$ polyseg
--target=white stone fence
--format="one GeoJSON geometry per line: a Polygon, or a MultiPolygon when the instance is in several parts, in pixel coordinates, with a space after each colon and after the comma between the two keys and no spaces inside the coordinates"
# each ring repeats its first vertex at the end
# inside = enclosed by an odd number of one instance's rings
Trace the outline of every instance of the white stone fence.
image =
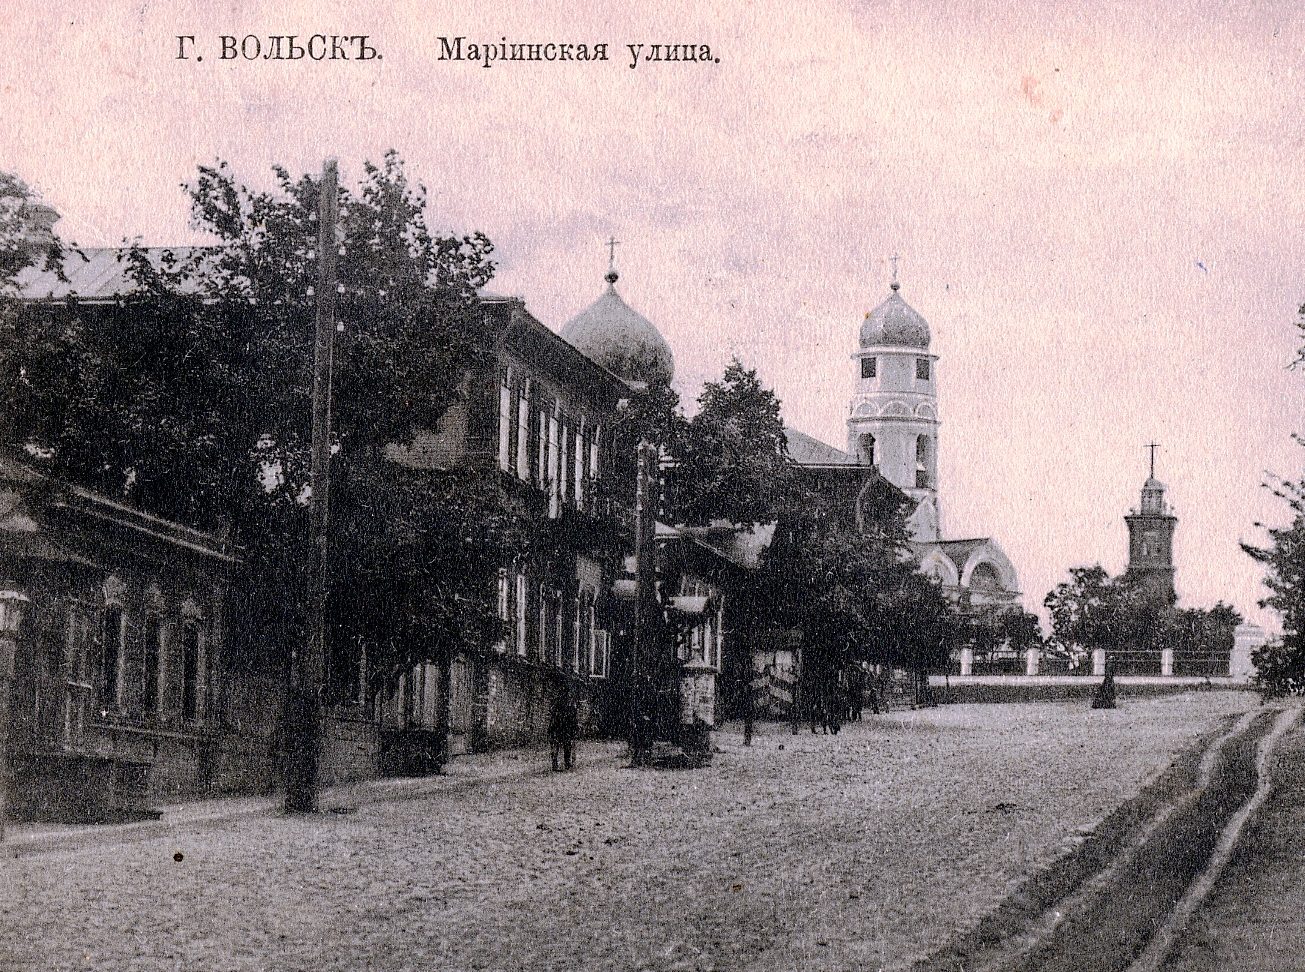
{"type": "MultiPolygon", "coordinates": [[[[1251,660],[1252,652],[1267,641],[1267,637],[1263,629],[1254,624],[1244,623],[1237,627],[1234,637],[1234,645],[1229,657],[1229,671],[1227,676],[1212,676],[1210,680],[1238,684],[1247,684],[1253,679],[1254,669],[1251,660]]],[[[1024,676],[1048,679],[1079,679],[1082,675],[1040,675],[1043,651],[1031,647],[1024,654],[1024,676]]],[[[966,647],[960,651],[960,677],[1006,679],[1012,676],[974,676],[974,649],[966,647]]],[[[1163,649],[1160,658],[1159,678],[1174,678],[1174,653],[1172,649],[1163,649]]],[[[1092,676],[1103,677],[1106,671],[1106,650],[1098,649],[1092,653],[1092,676]]],[[[1204,683],[1208,679],[1204,676],[1182,676],[1194,683],[1204,683]]]]}

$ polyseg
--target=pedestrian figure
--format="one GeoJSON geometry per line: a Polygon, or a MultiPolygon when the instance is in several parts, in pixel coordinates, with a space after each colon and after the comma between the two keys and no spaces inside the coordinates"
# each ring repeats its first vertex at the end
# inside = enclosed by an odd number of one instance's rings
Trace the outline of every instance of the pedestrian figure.
{"type": "Polygon", "coordinates": [[[1091,704],[1091,709],[1116,709],[1116,691],[1113,666],[1107,662],[1104,678],[1098,687],[1091,704]]]}
{"type": "Polygon", "coordinates": [[[563,682],[554,696],[549,728],[549,736],[552,749],[552,771],[570,770],[573,766],[573,753],[574,741],[578,731],[578,716],[576,706],[571,696],[570,686],[563,682]]]}
{"type": "Polygon", "coordinates": [[[650,766],[655,733],[650,689],[645,682],[636,686],[632,700],[628,741],[630,749],[631,767],[650,766]]]}
{"type": "Polygon", "coordinates": [[[865,673],[859,665],[855,665],[848,674],[848,696],[847,717],[849,722],[861,721],[864,704],[865,689],[866,683],[865,673]]]}

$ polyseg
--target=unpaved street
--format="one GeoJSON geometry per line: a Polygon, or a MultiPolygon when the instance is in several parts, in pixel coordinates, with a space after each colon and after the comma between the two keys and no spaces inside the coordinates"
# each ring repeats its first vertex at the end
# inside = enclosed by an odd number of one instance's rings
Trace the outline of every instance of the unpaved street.
{"type": "Polygon", "coordinates": [[[530,773],[390,786],[382,799],[360,800],[355,812],[298,820],[253,815],[138,840],[47,850],[0,862],[0,964],[4,969],[377,970],[741,969],[778,971],[902,968],[995,906],[1018,881],[1054,857],[1067,841],[1129,796],[1224,716],[1256,706],[1248,693],[1196,693],[1167,699],[1125,702],[1117,711],[1094,712],[1080,704],[957,706],[871,718],[832,738],[767,726],[749,750],[729,731],[717,735],[721,752],[709,770],[673,772],[624,769],[614,746],[571,775],[542,773],[546,754],[528,753],[530,773]]]}

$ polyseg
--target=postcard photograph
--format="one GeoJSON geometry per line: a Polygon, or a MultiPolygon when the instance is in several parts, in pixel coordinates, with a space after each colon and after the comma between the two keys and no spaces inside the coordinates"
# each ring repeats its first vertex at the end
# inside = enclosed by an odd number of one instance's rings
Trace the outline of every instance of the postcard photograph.
{"type": "Polygon", "coordinates": [[[0,970],[130,972],[1296,972],[1305,967],[1305,450],[1305,10],[1292,3],[883,0],[490,3],[482,0],[5,0],[0,37],[0,970]]]}

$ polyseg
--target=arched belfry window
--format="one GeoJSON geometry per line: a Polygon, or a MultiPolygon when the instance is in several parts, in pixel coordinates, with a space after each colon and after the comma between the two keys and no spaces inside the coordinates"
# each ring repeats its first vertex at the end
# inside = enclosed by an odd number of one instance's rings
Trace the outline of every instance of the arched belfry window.
{"type": "Polygon", "coordinates": [[[928,436],[921,435],[916,438],[916,471],[915,482],[917,488],[931,488],[930,465],[930,450],[931,444],[928,436]]]}
{"type": "Polygon", "coordinates": [[[876,440],[874,435],[870,433],[865,433],[860,436],[859,443],[859,458],[862,463],[874,465],[876,462],[876,440]]]}

